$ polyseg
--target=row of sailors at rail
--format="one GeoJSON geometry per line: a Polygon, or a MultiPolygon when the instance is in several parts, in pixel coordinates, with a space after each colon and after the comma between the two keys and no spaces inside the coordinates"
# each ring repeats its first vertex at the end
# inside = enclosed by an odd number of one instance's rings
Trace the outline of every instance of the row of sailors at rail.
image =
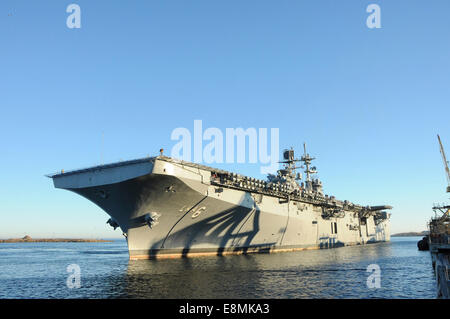
{"type": "MultiPolygon", "coordinates": [[[[268,174],[268,185],[274,184],[278,184],[287,185],[287,190],[291,192],[298,192],[299,194],[303,192],[310,193],[318,193],[323,195],[322,183],[318,178],[310,180],[312,181],[307,181],[303,182],[299,185],[296,181],[296,179],[300,179],[289,175],[284,175],[280,174],[276,175],[272,174],[268,174]]],[[[211,180],[218,181],[222,182],[222,180],[216,173],[212,173],[211,180]]]]}

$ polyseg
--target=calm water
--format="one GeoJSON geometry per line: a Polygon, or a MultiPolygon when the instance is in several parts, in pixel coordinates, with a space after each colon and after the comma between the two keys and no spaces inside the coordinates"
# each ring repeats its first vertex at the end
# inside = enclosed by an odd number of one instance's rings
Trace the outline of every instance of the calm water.
{"type": "Polygon", "coordinates": [[[416,244],[420,237],[393,238],[391,242],[365,246],[345,247],[335,249],[241,256],[207,257],[188,259],[141,261],[128,261],[126,242],[122,239],[111,243],[26,243],[0,244],[0,298],[436,298],[435,281],[429,253],[418,251],[416,244]],[[69,275],[66,268],[70,264],[78,264],[81,270],[81,288],[68,289],[66,282],[69,275]],[[369,273],[365,271],[370,264],[378,264],[381,270],[381,288],[369,289],[366,283],[369,273]]]}

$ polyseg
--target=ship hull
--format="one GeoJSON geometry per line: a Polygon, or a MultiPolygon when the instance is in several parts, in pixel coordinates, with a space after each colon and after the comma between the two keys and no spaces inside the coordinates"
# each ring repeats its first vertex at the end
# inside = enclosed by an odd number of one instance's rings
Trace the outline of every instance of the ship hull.
{"type": "Polygon", "coordinates": [[[436,234],[432,234],[429,238],[430,253],[434,270],[436,281],[437,298],[442,299],[450,299],[450,237],[445,234],[440,234],[440,237],[436,237],[436,234]]]}
{"type": "Polygon", "coordinates": [[[440,252],[432,253],[432,257],[434,261],[434,270],[436,278],[437,298],[442,299],[450,299],[450,250],[447,249],[445,252],[440,252]]]}
{"type": "Polygon", "coordinates": [[[55,187],[71,190],[95,203],[111,216],[127,237],[130,259],[167,258],[191,256],[238,254],[264,252],[291,251],[307,249],[333,248],[343,246],[389,241],[389,220],[376,221],[373,216],[366,217],[363,222],[356,213],[349,211],[339,218],[323,218],[322,207],[310,203],[271,196],[243,190],[217,186],[210,183],[211,171],[152,158],[147,161],[121,166],[103,168],[54,177],[55,187]]]}

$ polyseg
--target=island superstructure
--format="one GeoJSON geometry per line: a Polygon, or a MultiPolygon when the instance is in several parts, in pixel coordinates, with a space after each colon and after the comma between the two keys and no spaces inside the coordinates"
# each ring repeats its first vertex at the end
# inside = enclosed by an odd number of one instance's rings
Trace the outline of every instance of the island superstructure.
{"type": "Polygon", "coordinates": [[[127,239],[130,259],[144,259],[156,257],[172,257],[233,254],[327,248],[390,241],[389,223],[390,213],[386,212],[391,206],[363,206],[323,194],[321,180],[312,176],[318,172],[310,165],[314,159],[307,152],[304,144],[304,153],[299,160],[295,158],[293,149],[283,151],[284,167],[275,174],[269,174],[266,181],[227,171],[168,157],[162,155],[127,161],[47,175],[53,179],[55,187],[72,191],[94,202],[110,216],[108,223],[115,229],[119,227],[127,239]],[[303,162],[306,176],[303,183],[301,174],[296,172],[295,162],[303,162]]]}

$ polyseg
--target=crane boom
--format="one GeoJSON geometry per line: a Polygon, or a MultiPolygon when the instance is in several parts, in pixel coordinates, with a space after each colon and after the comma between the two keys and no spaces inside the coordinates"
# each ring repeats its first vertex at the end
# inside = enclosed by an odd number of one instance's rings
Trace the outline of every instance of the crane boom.
{"type": "Polygon", "coordinates": [[[450,171],[449,169],[447,160],[445,154],[443,146],[440,139],[439,135],[437,135],[440,146],[440,151],[443,159],[445,171],[446,171],[446,176],[448,185],[446,191],[449,192],[450,192],[450,171]]]}

